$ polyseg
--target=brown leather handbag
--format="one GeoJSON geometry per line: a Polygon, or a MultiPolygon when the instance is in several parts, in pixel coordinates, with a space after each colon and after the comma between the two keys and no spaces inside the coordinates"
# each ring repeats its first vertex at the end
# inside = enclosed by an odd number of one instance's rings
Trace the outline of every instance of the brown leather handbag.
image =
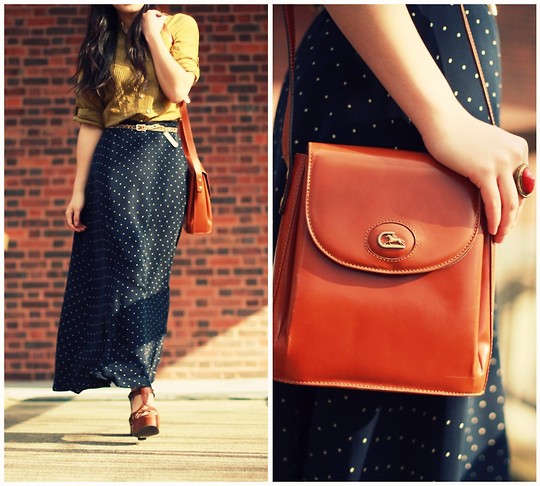
{"type": "MultiPolygon", "coordinates": [[[[318,143],[310,143],[307,155],[296,155],[290,174],[274,262],[273,343],[274,379],[285,383],[446,395],[479,395],[485,390],[491,354],[494,295],[493,281],[494,245],[488,232],[479,190],[465,178],[447,169],[427,154],[397,150],[318,143]]],[[[284,153],[289,149],[285,128],[284,153]]],[[[294,68],[294,52],[290,56],[294,68]]]]}
{"type": "Polygon", "coordinates": [[[211,233],[213,220],[210,193],[210,186],[208,176],[197,154],[193,137],[186,103],[182,101],[179,105],[181,117],[178,127],[178,134],[182,141],[184,151],[188,164],[188,198],[184,220],[184,228],[187,233],[194,234],[206,234],[211,233]]]}

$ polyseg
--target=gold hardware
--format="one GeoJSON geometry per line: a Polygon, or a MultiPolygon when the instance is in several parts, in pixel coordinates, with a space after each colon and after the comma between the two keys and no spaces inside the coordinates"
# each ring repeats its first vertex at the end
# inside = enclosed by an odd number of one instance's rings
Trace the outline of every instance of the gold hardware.
{"type": "Polygon", "coordinates": [[[386,231],[380,233],[377,239],[378,244],[383,248],[390,249],[405,249],[406,245],[404,240],[398,237],[395,232],[391,231],[386,231]]]}

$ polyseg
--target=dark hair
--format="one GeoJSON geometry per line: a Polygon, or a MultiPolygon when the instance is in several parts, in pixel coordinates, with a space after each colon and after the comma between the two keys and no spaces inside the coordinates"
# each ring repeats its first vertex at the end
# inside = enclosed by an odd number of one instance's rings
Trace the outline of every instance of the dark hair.
{"type": "MultiPolygon", "coordinates": [[[[89,90],[96,92],[98,96],[103,97],[112,80],[111,69],[114,63],[120,19],[116,10],[113,5],[92,5],[89,10],[87,31],[79,52],[77,60],[77,70],[72,79],[75,83],[77,93],[89,90]]],[[[143,85],[146,81],[146,62],[149,56],[149,49],[142,32],[142,15],[150,9],[155,8],[155,5],[144,5],[135,18],[127,34],[127,58],[134,71],[134,82],[143,85]]]]}

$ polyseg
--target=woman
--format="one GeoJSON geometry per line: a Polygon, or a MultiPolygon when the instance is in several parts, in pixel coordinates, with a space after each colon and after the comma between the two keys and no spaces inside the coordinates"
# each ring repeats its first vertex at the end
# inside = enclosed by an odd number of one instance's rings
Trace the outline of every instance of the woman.
{"type": "MultiPolygon", "coordinates": [[[[461,16],[460,6],[331,5],[321,12],[310,27],[297,52],[292,138],[296,152],[306,152],[307,142],[311,141],[428,151],[442,164],[467,177],[480,188],[485,207],[489,230],[496,242],[501,243],[515,222],[523,199],[518,195],[513,177],[516,168],[527,161],[528,149],[525,141],[492,125],[461,16]]],[[[508,451],[504,428],[503,401],[496,341],[486,393],[483,397],[447,397],[274,384],[274,481],[314,480],[389,480],[508,480],[508,451]]],[[[485,5],[466,6],[497,121],[501,86],[497,28],[492,13],[485,5]]],[[[285,173],[280,144],[286,104],[286,86],[278,106],[274,139],[274,219],[275,236],[279,225],[279,203],[284,189],[285,173]]]]}
{"type": "Polygon", "coordinates": [[[85,389],[114,385],[129,388],[131,434],[141,439],[159,433],[159,421],[151,387],[161,355],[169,307],[169,284],[170,270],[181,229],[186,200],[186,161],[176,134],[179,112],[176,104],[183,100],[189,103],[189,91],[199,77],[197,25],[191,17],[182,14],[167,16],[150,6],[141,4],[91,6],[87,32],[78,56],[76,114],[74,119],[81,123],[77,146],[77,166],[72,198],[65,213],[66,224],[74,233],[73,248],[58,335],[54,390],[80,392],[85,389]]]}

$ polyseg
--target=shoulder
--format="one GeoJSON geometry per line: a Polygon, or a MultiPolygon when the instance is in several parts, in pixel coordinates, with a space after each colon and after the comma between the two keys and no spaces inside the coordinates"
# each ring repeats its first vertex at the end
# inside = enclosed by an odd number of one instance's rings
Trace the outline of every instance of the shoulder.
{"type": "Polygon", "coordinates": [[[185,14],[179,13],[174,15],[169,15],[166,20],[165,23],[173,35],[191,32],[198,33],[198,27],[196,22],[194,18],[185,14]]]}

